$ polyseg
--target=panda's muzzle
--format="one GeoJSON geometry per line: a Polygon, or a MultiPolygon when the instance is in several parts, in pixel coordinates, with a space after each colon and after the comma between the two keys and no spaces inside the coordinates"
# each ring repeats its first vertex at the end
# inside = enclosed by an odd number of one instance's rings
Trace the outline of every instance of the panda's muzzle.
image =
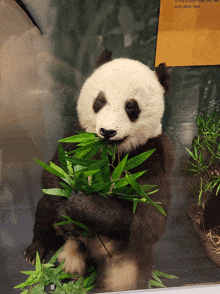
{"type": "Polygon", "coordinates": [[[100,133],[105,139],[109,141],[109,139],[114,137],[117,133],[117,131],[115,130],[107,130],[103,128],[100,128],[100,133]]]}
{"type": "Polygon", "coordinates": [[[119,139],[114,140],[114,136],[116,136],[117,132],[116,130],[107,130],[103,128],[101,128],[99,132],[103,136],[105,140],[112,144],[116,144],[120,145],[123,142],[129,137],[127,136],[123,137],[125,138],[119,139]]]}

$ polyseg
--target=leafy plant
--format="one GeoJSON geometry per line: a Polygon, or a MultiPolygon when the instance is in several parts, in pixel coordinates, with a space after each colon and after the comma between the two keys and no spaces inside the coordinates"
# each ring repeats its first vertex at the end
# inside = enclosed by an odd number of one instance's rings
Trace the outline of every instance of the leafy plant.
{"type": "Polygon", "coordinates": [[[14,287],[14,289],[19,288],[23,290],[21,294],[46,294],[45,289],[46,286],[52,283],[56,286],[56,290],[50,293],[59,294],[69,294],[74,293],[81,294],[85,294],[90,291],[95,287],[94,282],[96,274],[94,268],[87,271],[87,278],[80,277],[79,275],[71,275],[64,272],[62,268],[65,260],[56,268],[54,264],[57,259],[58,255],[62,249],[62,246],[53,256],[48,263],[42,264],[39,255],[37,251],[36,258],[36,263],[34,271],[20,271],[29,276],[25,282],[14,287]],[[67,283],[62,283],[60,282],[66,279],[71,279],[71,281],[67,283]],[[30,290],[24,290],[25,287],[30,287],[30,290]]]}
{"type": "Polygon", "coordinates": [[[128,160],[128,153],[115,168],[114,164],[115,163],[117,147],[110,148],[103,139],[99,138],[96,134],[83,132],[79,132],[79,134],[74,136],[63,139],[58,142],[67,143],[77,143],[77,148],[67,153],[61,145],[59,145],[59,158],[61,167],[58,166],[51,162],[47,165],[40,161],[35,159],[41,166],[51,173],[61,178],[62,182],[60,183],[64,189],[55,188],[51,189],[43,189],[42,191],[46,194],[59,196],[63,196],[69,198],[73,190],[85,192],[87,194],[97,192],[106,197],[113,195],[126,200],[133,201],[133,212],[135,212],[138,202],[142,202],[149,203],[155,206],[161,213],[166,214],[162,207],[157,203],[151,200],[149,195],[158,191],[156,190],[150,191],[156,185],[139,185],[136,180],[146,172],[145,170],[132,175],[129,171],[143,163],[155,150],[155,149],[147,151],[128,160]],[[92,159],[98,156],[99,155],[100,159],[92,159]],[[113,171],[111,174],[111,168],[113,171]]]}
{"type": "Polygon", "coordinates": [[[204,181],[203,177],[214,163],[216,160],[220,159],[220,145],[219,141],[220,133],[220,118],[217,113],[214,112],[210,115],[207,114],[201,117],[199,116],[197,117],[198,129],[198,133],[197,137],[194,141],[191,151],[186,148],[191,158],[188,162],[192,167],[187,169],[195,174],[193,175],[200,175],[200,183],[198,183],[196,187],[191,186],[199,193],[199,198],[198,205],[202,204],[202,196],[204,192],[208,191],[212,192],[212,189],[216,187],[216,195],[220,188],[220,181],[219,177],[214,176],[210,175],[207,181],[204,181]]]}
{"type": "Polygon", "coordinates": [[[178,277],[164,273],[165,272],[159,271],[154,269],[151,274],[152,278],[150,282],[149,283],[149,288],[152,288],[152,286],[163,288],[167,288],[166,287],[162,282],[160,278],[160,277],[170,279],[178,279],[178,277]]]}
{"type": "MultiPolygon", "coordinates": [[[[22,290],[21,294],[46,294],[45,287],[50,284],[54,284],[56,287],[56,289],[49,293],[58,294],[85,294],[91,291],[95,288],[95,283],[96,272],[93,266],[88,269],[85,277],[78,275],[72,275],[65,273],[62,269],[65,260],[57,267],[55,267],[55,262],[57,259],[58,255],[62,249],[62,246],[52,257],[48,263],[41,263],[38,252],[37,251],[35,270],[33,271],[20,271],[29,276],[27,280],[21,284],[14,287],[14,289],[20,288],[22,290]],[[71,281],[65,282],[66,279],[71,281]],[[23,290],[27,287],[31,288],[23,290]]],[[[161,281],[160,277],[170,279],[177,279],[178,277],[171,275],[165,273],[154,269],[151,274],[152,278],[149,284],[149,288],[156,287],[166,287],[161,281]]]]}

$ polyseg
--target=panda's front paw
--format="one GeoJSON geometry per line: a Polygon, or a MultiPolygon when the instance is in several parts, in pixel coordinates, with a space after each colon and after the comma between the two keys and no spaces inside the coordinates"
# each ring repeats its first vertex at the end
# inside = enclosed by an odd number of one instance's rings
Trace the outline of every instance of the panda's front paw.
{"type": "Polygon", "coordinates": [[[65,262],[63,266],[63,269],[67,272],[71,274],[78,274],[83,275],[85,274],[86,266],[86,261],[85,263],[86,256],[85,252],[83,252],[79,242],[73,239],[69,238],[63,247],[63,251],[59,253],[58,258],[59,263],[61,263],[65,258],[65,262]]]}
{"type": "Polygon", "coordinates": [[[38,251],[39,256],[41,261],[45,258],[49,251],[41,244],[37,242],[32,242],[31,245],[28,246],[24,252],[24,255],[27,262],[34,264],[36,263],[36,254],[38,251]]]}
{"type": "Polygon", "coordinates": [[[216,177],[220,176],[220,164],[214,163],[216,164],[212,164],[208,170],[207,171],[207,172],[210,178],[212,176],[216,177]]]}

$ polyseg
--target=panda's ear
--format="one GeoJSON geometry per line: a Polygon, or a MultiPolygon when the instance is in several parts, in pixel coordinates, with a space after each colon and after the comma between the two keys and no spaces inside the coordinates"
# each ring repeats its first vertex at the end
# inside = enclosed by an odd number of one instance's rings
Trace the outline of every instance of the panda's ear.
{"type": "Polygon", "coordinates": [[[165,93],[163,94],[168,94],[170,91],[170,81],[171,75],[168,71],[166,66],[165,63],[161,63],[155,70],[155,72],[157,76],[159,81],[164,88],[165,89],[165,93]]]}
{"type": "Polygon", "coordinates": [[[111,58],[112,54],[112,51],[111,51],[107,49],[106,49],[102,51],[96,63],[96,66],[97,68],[106,63],[112,60],[111,58]]]}

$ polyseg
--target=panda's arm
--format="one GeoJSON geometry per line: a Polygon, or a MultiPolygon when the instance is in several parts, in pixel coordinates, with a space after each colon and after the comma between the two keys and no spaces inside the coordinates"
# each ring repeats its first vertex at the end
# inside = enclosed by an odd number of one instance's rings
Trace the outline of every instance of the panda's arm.
{"type": "Polygon", "coordinates": [[[111,238],[116,239],[124,239],[129,238],[130,232],[130,228],[133,221],[132,202],[124,200],[123,201],[117,198],[113,198],[109,199],[97,193],[87,195],[82,192],[76,192],[74,191],[72,195],[60,208],[59,219],[63,221],[64,220],[62,216],[63,215],[69,216],[72,220],[80,222],[85,225],[89,227],[92,231],[98,234],[105,235],[111,238]]]}

